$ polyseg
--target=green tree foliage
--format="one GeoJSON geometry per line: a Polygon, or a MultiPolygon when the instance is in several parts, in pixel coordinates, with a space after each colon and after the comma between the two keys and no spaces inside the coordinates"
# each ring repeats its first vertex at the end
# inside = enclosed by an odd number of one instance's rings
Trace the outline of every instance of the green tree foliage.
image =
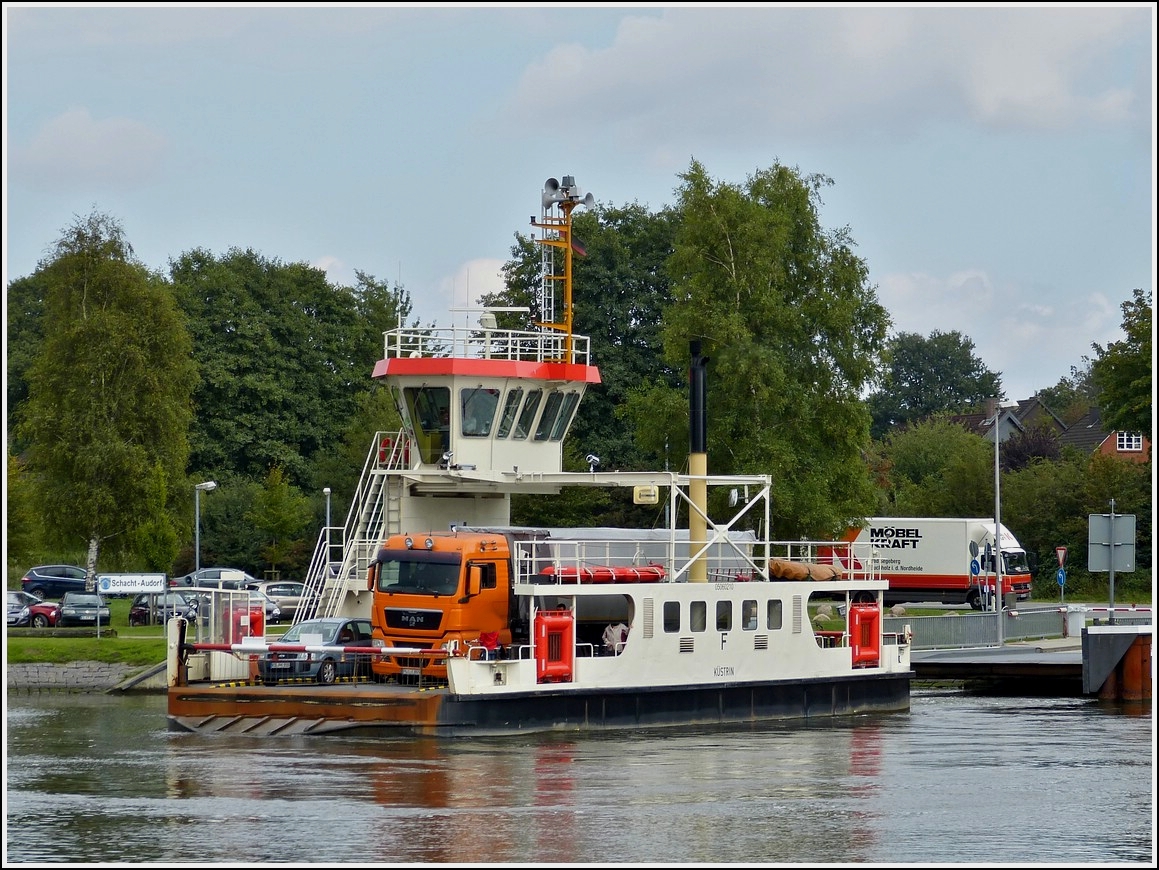
{"type": "Polygon", "coordinates": [[[1037,397],[1069,427],[1086,415],[1090,409],[1098,404],[1098,392],[1093,380],[1091,359],[1083,356],[1082,367],[1071,367],[1069,376],[1063,377],[1053,386],[1039,391],[1037,397]]]}
{"type": "Polygon", "coordinates": [[[1086,570],[1088,519],[1085,490],[1089,458],[1075,454],[1057,461],[1037,462],[1006,475],[1002,481],[1002,521],[1015,535],[1024,548],[1037,554],[1040,567],[1038,587],[1049,581],[1055,588],[1045,590],[1049,594],[1057,594],[1055,546],[1068,546],[1068,572],[1075,574],[1086,570]]]}
{"type": "MultiPolygon", "coordinates": [[[[250,519],[263,486],[261,482],[239,475],[227,474],[217,478],[218,487],[211,492],[203,492],[200,497],[201,519],[200,543],[201,547],[200,562],[202,566],[218,566],[245,570],[257,577],[263,577],[264,562],[260,551],[262,542],[250,519]]],[[[184,574],[194,570],[196,559],[193,551],[195,523],[193,489],[194,479],[188,482],[189,498],[187,502],[188,547],[181,550],[173,568],[174,574],[184,574]]]]}
{"type": "Polygon", "coordinates": [[[1055,547],[1068,546],[1067,570],[1069,590],[1077,586],[1090,594],[1107,595],[1108,577],[1105,573],[1088,576],[1089,516],[1110,513],[1110,499],[1115,498],[1115,513],[1136,515],[1136,573],[1119,578],[1129,583],[1152,569],[1152,546],[1153,504],[1150,464],[1130,462],[1114,456],[1099,454],[1087,456],[1068,450],[1059,461],[1035,462],[1023,469],[1004,476],[1002,482],[1002,522],[1014,532],[1024,547],[1037,553],[1040,566],[1036,583],[1035,597],[1057,597],[1055,547]]]}
{"type": "Polygon", "coordinates": [[[927,339],[916,333],[899,333],[887,342],[884,357],[887,365],[881,387],[869,395],[868,402],[873,420],[871,432],[875,438],[881,438],[891,430],[939,413],[962,413],[988,399],[1001,394],[1000,376],[987,369],[975,355],[973,341],[956,331],[945,333],[934,330],[927,339]]]}
{"type": "Polygon", "coordinates": [[[341,439],[333,450],[319,455],[314,463],[313,484],[315,515],[319,529],[325,524],[325,498],[321,491],[326,487],[331,487],[331,523],[336,526],[344,525],[360,476],[372,450],[376,433],[383,432],[393,440],[402,427],[402,422],[389,391],[380,383],[373,383],[368,390],[357,394],[353,416],[341,423],[341,439]]]}
{"type": "Polygon", "coordinates": [[[40,348],[43,338],[45,318],[45,277],[39,273],[33,276],[20,278],[8,284],[6,302],[7,320],[5,325],[7,364],[7,420],[10,452],[19,456],[27,446],[19,437],[17,413],[28,396],[28,371],[40,348]]]}
{"type": "Polygon", "coordinates": [[[7,457],[5,546],[9,563],[31,564],[38,547],[40,536],[40,525],[34,506],[34,495],[29,477],[16,457],[9,453],[7,457]]]}
{"type": "Polygon", "coordinates": [[[994,515],[994,467],[993,444],[942,417],[934,417],[888,436],[881,448],[885,472],[884,481],[887,497],[884,501],[885,516],[969,517],[994,515]]]}
{"type": "Polygon", "coordinates": [[[312,479],[310,462],[335,448],[342,424],[354,414],[358,394],[371,388],[373,365],[384,354],[382,333],[410,314],[409,296],[399,288],[391,289],[360,272],[358,288],[332,287],[322,271],[304,264],[283,264],[265,259],[253,251],[232,250],[219,260],[203,250],[190,251],[169,265],[174,287],[190,322],[194,353],[203,377],[195,396],[197,415],[191,433],[191,468],[216,476],[234,472],[260,480],[271,466],[281,466],[296,484],[308,484],[312,479]]]}
{"type": "Polygon", "coordinates": [[[1085,497],[1088,515],[1110,513],[1113,498],[1115,513],[1136,515],[1136,568],[1152,568],[1153,483],[1151,463],[1138,463],[1108,454],[1094,453],[1091,458],[1086,477],[1085,497]]]}
{"type": "Polygon", "coordinates": [[[1100,390],[1099,403],[1102,422],[1111,431],[1140,432],[1150,440],[1152,432],[1152,404],[1153,400],[1152,373],[1152,294],[1136,288],[1131,300],[1122,303],[1124,340],[1110,344],[1105,349],[1097,343],[1093,345],[1097,357],[1092,365],[1094,379],[1100,390]]]}
{"type": "Polygon", "coordinates": [[[136,261],[120,226],[110,217],[94,212],[65,230],[51,256],[40,264],[35,277],[44,287],[43,341],[28,371],[28,398],[24,405],[23,437],[27,439],[29,468],[37,480],[37,494],[47,530],[55,541],[87,544],[89,581],[93,581],[100,548],[105,541],[115,550],[129,546],[134,530],[152,519],[157,508],[157,474],[172,493],[174,482],[184,481],[191,396],[196,377],[191,358],[189,336],[168,287],[136,261]]]}
{"type": "MultiPolygon", "coordinates": [[[[819,223],[820,190],[832,181],[821,176],[804,176],[780,164],[754,174],[742,185],[713,182],[702,165],[693,160],[678,189],[679,228],[668,267],[673,302],[664,313],[664,356],[672,370],[687,371],[691,342],[697,339],[709,360],[707,389],[709,470],[714,473],[765,473],[773,476],[774,532],[780,537],[816,536],[864,513],[875,500],[862,454],[869,442],[869,415],[859,395],[872,382],[889,321],[869,282],[867,265],[853,253],[848,230],[824,231],[819,223]]],[[[640,438],[667,422],[678,402],[675,389],[657,385],[630,398],[627,412],[640,438]]],[[[683,425],[662,433],[668,444],[688,444],[686,414],[683,425]]]]}
{"type": "Polygon", "coordinates": [[[247,518],[262,538],[261,555],[276,575],[280,566],[291,568],[300,576],[309,560],[310,553],[305,535],[311,516],[309,499],[289,483],[285,470],[276,466],[268,472],[264,485],[257,495],[253,508],[247,518]]]}
{"type": "Polygon", "coordinates": [[[157,464],[150,471],[148,499],[149,507],[146,517],[130,534],[130,541],[127,548],[137,559],[143,569],[152,572],[168,572],[178,554],[181,538],[174,513],[168,509],[169,499],[169,484],[162,468],[157,464]]]}

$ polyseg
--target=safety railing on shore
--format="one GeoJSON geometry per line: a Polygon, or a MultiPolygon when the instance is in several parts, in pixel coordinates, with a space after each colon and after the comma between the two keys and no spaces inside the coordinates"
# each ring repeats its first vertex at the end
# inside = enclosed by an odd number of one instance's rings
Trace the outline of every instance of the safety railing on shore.
{"type": "MultiPolygon", "coordinates": [[[[997,621],[994,611],[951,611],[941,615],[925,616],[887,616],[883,621],[885,631],[902,631],[908,624],[913,632],[912,649],[919,650],[979,648],[999,645],[997,621]]],[[[1066,637],[1080,638],[1084,625],[1106,623],[1110,615],[1107,608],[1078,605],[1009,609],[1003,611],[1003,639],[1006,643],[1038,639],[1066,637]]],[[[1131,607],[1114,609],[1115,622],[1119,624],[1149,624],[1153,621],[1150,608],[1131,607]]]]}

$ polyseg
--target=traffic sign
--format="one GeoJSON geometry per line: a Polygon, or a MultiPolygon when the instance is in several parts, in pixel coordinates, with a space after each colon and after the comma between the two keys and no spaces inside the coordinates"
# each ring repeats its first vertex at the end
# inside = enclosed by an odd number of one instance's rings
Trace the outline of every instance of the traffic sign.
{"type": "Polygon", "coordinates": [[[1059,546],[1055,548],[1059,566],[1060,568],[1064,567],[1067,556],[1067,547],[1063,546],[1059,546]]]}
{"type": "Polygon", "coordinates": [[[1065,584],[1066,576],[1065,568],[1060,567],[1057,572],[1057,581],[1059,586],[1064,588],[1065,584]]]}
{"type": "Polygon", "coordinates": [[[976,576],[980,574],[980,565],[977,559],[972,559],[970,563],[970,570],[972,575],[976,576]]]}

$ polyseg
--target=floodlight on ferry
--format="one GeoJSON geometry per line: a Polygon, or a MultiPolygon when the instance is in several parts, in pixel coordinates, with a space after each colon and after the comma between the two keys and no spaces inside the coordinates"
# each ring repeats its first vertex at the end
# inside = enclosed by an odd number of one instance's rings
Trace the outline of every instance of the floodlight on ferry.
{"type": "Polygon", "coordinates": [[[433,549],[433,545],[434,543],[432,537],[427,537],[424,542],[426,548],[429,550],[433,549]]]}
{"type": "Polygon", "coordinates": [[[479,324],[482,329],[487,330],[493,330],[497,329],[497,319],[494,313],[490,311],[486,311],[479,317],[479,324]]]}
{"type": "Polygon", "coordinates": [[[595,469],[600,463],[600,458],[594,454],[588,454],[585,459],[589,464],[589,471],[594,473],[595,469]]]}
{"type": "Polygon", "coordinates": [[[410,536],[406,537],[404,542],[407,549],[413,549],[413,540],[410,536]]]}

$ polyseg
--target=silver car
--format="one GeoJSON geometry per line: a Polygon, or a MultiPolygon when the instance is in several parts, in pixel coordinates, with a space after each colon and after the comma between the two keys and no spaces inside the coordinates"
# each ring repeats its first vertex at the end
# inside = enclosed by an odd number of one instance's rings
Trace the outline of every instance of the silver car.
{"type": "Polygon", "coordinates": [[[300,607],[305,591],[305,584],[295,581],[259,581],[251,584],[247,584],[247,588],[263,593],[275,602],[279,609],[283,620],[292,621],[300,607]]]}

